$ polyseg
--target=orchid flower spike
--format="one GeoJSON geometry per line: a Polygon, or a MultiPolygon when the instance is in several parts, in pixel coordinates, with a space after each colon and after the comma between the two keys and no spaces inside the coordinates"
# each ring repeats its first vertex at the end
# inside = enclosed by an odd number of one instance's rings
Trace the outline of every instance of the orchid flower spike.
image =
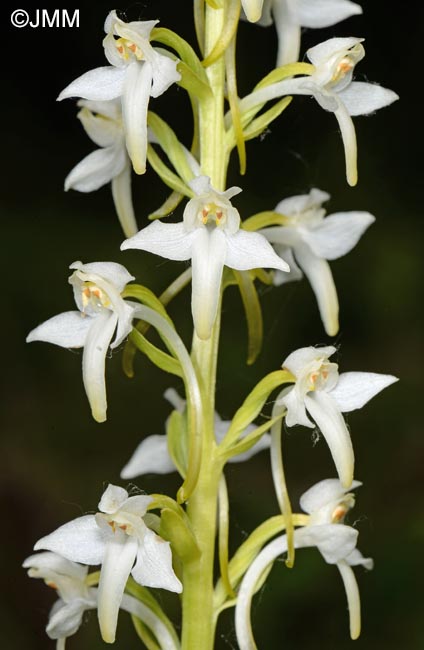
{"type": "Polygon", "coordinates": [[[309,49],[306,54],[316,70],[308,77],[291,78],[268,86],[252,93],[240,102],[240,110],[245,111],[254,106],[285,95],[308,95],[314,97],[321,107],[334,114],[340,127],[345,153],[347,182],[352,186],[357,184],[357,142],[352,116],[367,115],[394,102],[399,98],[397,94],[374,83],[352,81],[353,71],[356,65],[366,54],[361,42],[365,39],[350,37],[348,38],[333,38],[309,49]]]}
{"type": "Polygon", "coordinates": [[[180,80],[181,76],[177,70],[177,62],[151,46],[150,41],[151,32],[158,21],[135,21],[127,23],[117,17],[116,11],[111,11],[105,20],[105,31],[107,35],[103,42],[106,57],[111,65],[90,70],[72,82],[59,94],[58,101],[74,96],[95,101],[111,100],[121,98],[123,122],[128,153],[137,174],[144,174],[146,167],[147,137],[147,113],[150,96],[157,97],[161,95],[175,82],[180,80]]]}
{"type": "Polygon", "coordinates": [[[96,190],[110,182],[114,201],[117,214],[125,235],[130,236],[134,235],[138,230],[135,218],[131,193],[131,166],[125,143],[125,135],[123,130],[121,106],[120,99],[105,101],[96,101],[80,100],[77,105],[82,108],[77,115],[90,139],[101,148],[87,156],[74,167],[65,179],[65,190],[74,189],[81,192],[90,192],[96,190]]]}
{"type": "Polygon", "coordinates": [[[350,372],[339,374],[337,364],[328,360],[337,350],[332,345],[325,347],[307,347],[299,349],[288,356],[283,364],[296,378],[296,383],[282,391],[277,401],[286,407],[285,423],[290,427],[299,424],[311,428],[318,426],[328,445],[334,461],[342,486],[347,488],[352,484],[354,465],[354,453],[349,432],[342,414],[361,408],[377,394],[397,380],[395,376],[365,372],[350,372]]]}
{"type": "Polygon", "coordinates": [[[79,562],[90,565],[102,565],[98,591],[98,612],[100,628],[103,639],[109,643],[113,643],[115,639],[118,614],[127,580],[130,574],[140,585],[166,589],[178,593],[182,592],[182,585],[173,571],[170,545],[148,528],[143,520],[152,497],[144,495],[128,496],[128,492],[121,487],[109,484],[98,505],[100,511],[95,515],[85,515],[63,525],[55,531],[39,540],[34,546],[35,550],[50,550],[73,562],[79,562]]]}
{"type": "MultiPolygon", "coordinates": [[[[147,474],[165,474],[177,471],[168,450],[167,435],[154,434],[147,437],[139,444],[128,462],[122,470],[120,475],[122,479],[130,479],[147,474]]],[[[242,462],[247,460],[257,453],[270,447],[270,434],[263,435],[251,449],[229,459],[229,462],[242,462]]],[[[165,390],[164,396],[177,410],[183,413],[186,407],[186,401],[181,398],[173,388],[165,390]]],[[[218,445],[225,436],[231,423],[220,418],[219,414],[215,412],[215,437],[218,445]]],[[[252,423],[241,433],[241,439],[253,431],[257,427],[252,423]]]]}
{"type": "Polygon", "coordinates": [[[330,267],[326,260],[336,259],[348,253],[356,244],[364,232],[376,220],[370,213],[362,211],[339,212],[325,217],[325,210],[321,205],[330,199],[330,195],[317,189],[312,189],[309,194],[290,197],[281,201],[274,210],[288,218],[284,226],[269,227],[260,231],[274,247],[277,253],[283,257],[290,265],[290,273],[284,274],[277,271],[273,281],[277,285],[302,278],[302,269],[307,277],[315,294],[326,333],[331,336],[335,336],[339,329],[338,313],[339,307],[336,289],[330,267]]]}
{"type": "MultiPolygon", "coordinates": [[[[308,524],[294,532],[294,544],[296,548],[317,547],[327,563],[337,565],[345,587],[349,610],[351,639],[359,638],[361,628],[360,599],[358,586],[351,566],[361,564],[368,569],[372,569],[374,561],[370,558],[364,558],[356,547],[358,532],[349,526],[343,525],[344,517],[354,504],[354,496],[349,491],[362,484],[355,480],[347,489],[343,488],[338,479],[326,479],[316,484],[303,494],[300,500],[301,508],[310,515],[308,524]]],[[[251,602],[259,581],[265,572],[279,556],[287,552],[287,537],[284,535],[277,538],[262,549],[245,574],[238,593],[235,618],[237,640],[240,650],[256,650],[256,645],[253,638],[250,619],[251,602]]]]}
{"type": "Polygon", "coordinates": [[[132,322],[137,305],[123,299],[121,295],[127,283],[134,279],[122,265],[111,262],[96,262],[87,264],[77,261],[70,266],[74,271],[68,279],[74,290],[74,297],[79,311],[65,312],[51,318],[31,331],[26,341],[44,341],[66,348],[83,348],[83,381],[94,419],[99,422],[105,421],[107,406],[105,380],[105,361],[109,345],[112,349],[120,345],[132,329],[132,322]],[[114,333],[115,337],[111,344],[114,333]]]}
{"type": "Polygon", "coordinates": [[[57,640],[57,650],[64,650],[66,638],[76,633],[81,625],[85,611],[97,608],[97,589],[89,588],[86,581],[88,571],[88,567],[66,559],[55,553],[47,551],[27,557],[22,566],[27,569],[30,577],[43,579],[48,586],[57,590],[59,598],[54,604],[51,610],[46,631],[49,638],[57,640]]]}
{"type": "Polygon", "coordinates": [[[219,302],[221,281],[224,265],[237,270],[269,267],[288,272],[289,267],[274,251],[272,247],[261,234],[240,230],[240,213],[232,206],[230,199],[242,190],[235,186],[223,192],[216,191],[211,185],[209,177],[200,176],[193,179],[190,184],[196,195],[187,204],[184,211],[183,222],[172,224],[155,221],[133,237],[123,242],[120,250],[133,249],[144,250],[175,261],[192,260],[192,310],[195,329],[200,339],[209,339],[215,319],[219,302]]]}
{"type": "Polygon", "coordinates": [[[342,21],[353,15],[362,14],[361,6],[349,0],[300,0],[264,0],[262,15],[258,24],[264,26],[270,26],[274,21],[278,37],[278,51],[276,67],[299,61],[301,34],[301,28],[326,28],[342,21]]]}

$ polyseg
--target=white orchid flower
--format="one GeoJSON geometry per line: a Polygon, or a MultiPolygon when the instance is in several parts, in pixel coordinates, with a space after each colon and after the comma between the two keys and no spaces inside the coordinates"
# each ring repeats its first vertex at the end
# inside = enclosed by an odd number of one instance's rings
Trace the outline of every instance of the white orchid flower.
{"type": "Polygon", "coordinates": [[[267,267],[288,271],[289,267],[274,251],[272,247],[261,234],[240,230],[240,213],[232,206],[230,199],[242,190],[235,186],[223,192],[218,192],[212,188],[209,177],[200,176],[189,182],[196,196],[188,202],[185,208],[182,222],[174,224],[155,221],[133,237],[123,242],[120,250],[133,249],[141,249],[175,261],[192,260],[192,308],[194,324],[198,336],[202,339],[209,338],[216,316],[219,299],[222,274],[224,265],[237,270],[244,270],[267,267]]]}
{"type": "Polygon", "coordinates": [[[306,347],[297,350],[288,356],[282,365],[294,375],[296,383],[281,392],[278,402],[287,408],[285,419],[287,426],[291,427],[297,424],[312,428],[318,426],[329,447],[342,485],[346,488],[353,483],[354,455],[350,435],[342,414],[361,408],[377,394],[397,380],[395,376],[365,372],[350,372],[339,374],[337,364],[328,360],[337,350],[332,346],[326,347],[306,347]]]}
{"type": "Polygon", "coordinates": [[[50,550],[71,561],[91,565],[102,564],[98,592],[98,613],[100,627],[103,639],[109,643],[114,643],[118,615],[126,583],[130,573],[139,584],[150,587],[161,588],[180,593],[183,587],[172,569],[172,557],[170,545],[148,528],[143,519],[148,506],[153,501],[150,496],[141,495],[129,497],[125,489],[109,484],[99,503],[99,512],[95,515],[85,515],[65,524],[52,533],[39,540],[34,546],[35,550],[50,550]]]}
{"type": "MultiPolygon", "coordinates": [[[[309,524],[294,531],[294,544],[296,548],[309,547],[317,547],[327,563],[337,565],[343,581],[347,597],[350,619],[350,632],[352,640],[359,637],[361,625],[359,589],[351,566],[361,564],[368,569],[372,569],[373,563],[372,558],[364,558],[356,548],[358,532],[342,523],[346,514],[354,504],[354,496],[341,486],[337,479],[327,479],[316,484],[301,496],[300,502],[302,509],[310,515],[309,524]]],[[[235,618],[237,640],[240,650],[256,650],[251,628],[250,617],[251,602],[260,578],[275,560],[279,556],[287,552],[287,537],[284,535],[277,538],[262,549],[245,574],[238,593],[235,618]]],[[[362,484],[355,480],[348,489],[353,489],[362,484]]]]}
{"type": "MultiPolygon", "coordinates": [[[[120,475],[122,479],[130,479],[150,473],[155,474],[165,474],[177,471],[168,450],[167,436],[155,434],[147,437],[139,444],[128,462],[122,470],[120,475]]],[[[254,446],[249,450],[231,458],[228,462],[242,462],[247,460],[257,453],[270,447],[270,434],[264,434],[254,446]]],[[[215,412],[215,437],[218,444],[223,440],[231,423],[220,418],[219,414],[215,412]]],[[[181,398],[175,390],[170,388],[165,391],[164,396],[177,410],[183,413],[187,402],[181,398]]],[[[242,434],[241,439],[257,428],[252,424],[247,427],[242,434]]]]}
{"type": "Polygon", "coordinates": [[[274,284],[280,284],[302,278],[302,269],[307,277],[315,294],[323,323],[328,335],[333,336],[337,334],[339,327],[338,317],[339,309],[337,293],[330,267],[326,260],[334,260],[348,253],[356,244],[364,232],[376,220],[370,213],[362,211],[339,212],[326,217],[322,204],[330,199],[330,195],[317,189],[312,189],[309,194],[294,196],[283,200],[276,206],[275,211],[287,217],[287,223],[283,226],[270,227],[260,231],[274,247],[278,254],[288,261],[291,273],[284,274],[277,271],[274,278],[274,284]]]}
{"type": "Polygon", "coordinates": [[[104,101],[121,98],[123,120],[127,150],[137,174],[144,174],[146,167],[147,137],[147,110],[150,96],[157,97],[161,95],[175,82],[181,78],[176,68],[177,62],[150,46],[149,40],[151,32],[158,21],[135,21],[127,23],[117,17],[116,11],[111,11],[105,20],[105,31],[107,35],[103,41],[106,57],[111,65],[90,70],[72,82],[60,93],[58,100],[75,97],[96,101],[104,101]]]}
{"type": "Polygon", "coordinates": [[[78,564],[51,552],[44,552],[27,557],[22,566],[28,569],[28,576],[43,579],[48,586],[57,590],[59,598],[54,604],[50,612],[48,625],[45,630],[50,638],[57,640],[57,650],[64,649],[66,638],[76,633],[81,625],[85,611],[97,608],[97,589],[89,588],[86,581],[88,567],[78,564]]]}
{"type": "Polygon", "coordinates": [[[138,230],[135,218],[131,194],[131,166],[125,143],[125,135],[123,130],[121,104],[120,99],[105,101],[97,101],[79,100],[78,105],[81,109],[77,116],[80,120],[87,134],[100,148],[87,156],[74,167],[65,179],[65,190],[74,189],[81,192],[90,192],[96,190],[110,182],[114,201],[118,217],[124,232],[127,237],[135,234],[138,230]]]}
{"type": "Polygon", "coordinates": [[[361,6],[349,0],[264,0],[262,15],[258,24],[269,27],[274,21],[278,37],[278,44],[277,67],[286,64],[293,63],[299,60],[301,36],[301,27],[316,29],[328,27],[338,23],[353,15],[362,14],[361,6]]]}
{"type": "Polygon", "coordinates": [[[109,345],[112,349],[120,345],[132,329],[132,322],[136,305],[124,300],[121,295],[127,283],[134,279],[122,265],[110,262],[98,262],[86,264],[78,261],[69,266],[74,270],[68,281],[73,287],[75,301],[79,310],[65,312],[51,318],[31,331],[27,338],[27,342],[44,341],[67,348],[84,348],[82,361],[84,386],[91,408],[94,419],[99,422],[105,421],[107,406],[105,380],[105,360],[109,345]],[[115,337],[111,344],[114,333],[115,337]]]}
{"type": "MultiPolygon", "coordinates": [[[[264,0],[241,0],[242,7],[246,17],[249,22],[257,22],[261,17],[263,9],[264,0]]],[[[267,0],[265,0],[266,4],[267,0]]]]}
{"type": "Polygon", "coordinates": [[[323,109],[334,113],[340,128],[345,151],[347,181],[351,185],[357,184],[357,141],[352,116],[366,115],[391,104],[399,98],[397,94],[374,83],[352,81],[354,67],[366,54],[361,42],[365,39],[350,37],[348,38],[332,38],[308,50],[306,54],[316,70],[308,77],[290,78],[256,91],[240,102],[240,110],[245,111],[254,106],[284,95],[306,95],[313,96],[323,109]]]}

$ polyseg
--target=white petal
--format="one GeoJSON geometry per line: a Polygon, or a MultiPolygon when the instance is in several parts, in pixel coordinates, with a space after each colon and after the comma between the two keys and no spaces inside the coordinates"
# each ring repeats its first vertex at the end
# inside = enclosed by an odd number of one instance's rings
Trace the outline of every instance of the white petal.
{"type": "Polygon", "coordinates": [[[329,58],[353,47],[364,40],[363,38],[349,37],[345,38],[336,37],[327,40],[309,49],[306,53],[310,61],[317,67],[326,63],[329,58]]]}
{"type": "Polygon", "coordinates": [[[166,258],[177,261],[182,261],[190,259],[192,252],[192,244],[194,233],[187,231],[183,223],[172,224],[159,222],[161,221],[157,220],[132,237],[124,241],[121,246],[121,250],[134,249],[144,250],[166,258]]]}
{"type": "Polygon", "coordinates": [[[305,396],[305,404],[309,413],[315,421],[324,437],[329,447],[341,482],[343,487],[348,487],[352,484],[354,467],[354,454],[350,435],[343,417],[335,400],[327,393],[318,390],[305,396]]]}
{"type": "Polygon", "coordinates": [[[348,563],[342,560],[337,565],[341,575],[344,585],[347,598],[350,622],[350,634],[353,641],[360,636],[361,625],[360,594],[354,573],[348,563]]]}
{"type": "Polygon", "coordinates": [[[225,260],[225,264],[231,268],[238,270],[247,270],[255,268],[274,268],[283,271],[290,271],[287,263],[278,256],[264,236],[258,233],[239,230],[236,233],[227,237],[227,250],[225,260]]]}
{"type": "Polygon", "coordinates": [[[40,539],[34,546],[34,550],[49,550],[62,556],[67,559],[72,561],[90,565],[97,565],[102,563],[105,548],[105,544],[107,537],[104,530],[100,529],[95,520],[94,515],[85,515],[69,522],[63,525],[50,534],[40,539]]]}
{"type": "Polygon", "coordinates": [[[66,87],[59,95],[57,99],[60,101],[66,98],[79,97],[90,100],[100,101],[111,100],[116,98],[122,95],[125,75],[125,69],[121,69],[111,66],[106,66],[91,70],[77,78],[66,87]]]}
{"type": "Polygon", "coordinates": [[[277,204],[275,211],[287,216],[293,216],[309,210],[321,208],[322,204],[330,199],[330,195],[327,193],[313,187],[308,194],[298,195],[284,199],[277,204]]]}
{"type": "Polygon", "coordinates": [[[143,586],[153,587],[166,589],[178,593],[182,592],[182,586],[175,574],[172,567],[172,555],[169,542],[165,541],[149,529],[146,529],[143,539],[140,543],[136,563],[131,573],[136,581],[143,586]]]}
{"type": "Polygon", "coordinates": [[[314,347],[310,346],[308,347],[301,348],[291,353],[285,360],[282,365],[283,368],[286,368],[296,377],[300,376],[304,370],[312,361],[320,359],[324,360],[327,359],[336,352],[336,348],[333,346],[314,347]]]}
{"type": "Polygon", "coordinates": [[[38,341],[49,342],[67,348],[79,348],[84,346],[88,335],[89,330],[93,322],[91,317],[85,316],[78,311],[68,311],[53,317],[41,324],[30,332],[26,339],[27,342],[38,341]]]}
{"type": "Polygon", "coordinates": [[[120,174],[115,176],[112,180],[112,193],[116,210],[121,226],[126,237],[134,236],[138,231],[137,223],[135,217],[132,199],[131,184],[131,167],[127,159],[124,166],[120,174]]]}
{"type": "Polygon", "coordinates": [[[153,79],[153,83],[151,89],[151,97],[157,97],[164,93],[171,85],[181,79],[181,75],[177,70],[177,61],[165,55],[160,54],[159,52],[152,48],[152,55],[148,57],[148,61],[152,67],[153,79]]]}
{"type": "Polygon", "coordinates": [[[104,513],[111,514],[116,513],[120,509],[123,504],[128,498],[128,492],[122,487],[111,484],[110,483],[104,492],[98,505],[99,510],[104,513]]]}
{"type": "Polygon", "coordinates": [[[358,372],[347,372],[340,375],[337,384],[330,394],[337,404],[341,412],[349,412],[361,408],[376,395],[384,389],[398,380],[395,376],[376,373],[358,372]]]}
{"type": "Polygon", "coordinates": [[[278,255],[282,257],[288,264],[290,268],[290,272],[283,272],[276,270],[274,274],[273,283],[275,286],[279,286],[288,282],[295,281],[299,280],[303,278],[303,274],[301,270],[296,263],[293,254],[292,249],[282,245],[273,245],[278,255]]]}
{"type": "MultiPolygon", "coordinates": [[[[62,601],[59,601],[61,606],[56,606],[51,612],[46,630],[48,636],[52,639],[66,638],[76,633],[82,622],[82,618],[85,610],[89,608],[85,601],[77,600],[67,604],[62,601]]],[[[95,603],[93,603],[91,608],[95,608],[95,603]]]]}
{"type": "Polygon", "coordinates": [[[74,167],[65,179],[65,190],[74,189],[81,192],[90,192],[98,189],[109,182],[121,173],[125,166],[125,160],[126,156],[122,146],[113,146],[102,149],[98,149],[87,156],[74,167]]]}
{"type": "Polygon", "coordinates": [[[354,549],[350,554],[346,556],[345,560],[350,566],[354,566],[361,565],[368,570],[373,569],[374,563],[373,558],[365,558],[362,554],[358,549],[354,549]]]}
{"type": "Polygon", "coordinates": [[[98,615],[101,634],[104,641],[108,643],[114,643],[119,610],[126,583],[135,559],[138,547],[138,541],[135,537],[126,535],[123,531],[117,528],[106,545],[101,571],[98,592],[98,615]]]}
{"type": "Polygon", "coordinates": [[[316,546],[319,550],[327,563],[334,564],[343,559],[352,552],[356,545],[358,535],[358,531],[349,526],[341,524],[324,524],[307,526],[295,532],[296,546],[316,546]]]}
{"type": "Polygon", "coordinates": [[[149,63],[136,61],[127,66],[122,101],[123,122],[126,135],[126,142],[128,153],[133,165],[134,169],[137,174],[143,174],[146,169],[146,157],[148,137],[147,134],[147,113],[152,81],[152,69],[149,63]]]}
{"type": "Polygon", "coordinates": [[[153,497],[146,495],[136,495],[134,496],[130,496],[123,504],[120,510],[120,512],[124,514],[136,515],[143,518],[146,514],[148,507],[153,501],[153,497]]]}
{"type": "Polygon", "coordinates": [[[338,319],[339,307],[338,299],[336,289],[330,267],[326,260],[316,256],[307,245],[301,245],[295,247],[295,255],[298,263],[307,277],[315,294],[324,328],[329,336],[335,336],[339,329],[339,323],[338,319]]]}
{"type": "Polygon", "coordinates": [[[263,2],[265,0],[242,0],[242,5],[248,21],[253,22],[257,22],[261,17],[263,2]]]}
{"type": "Polygon", "coordinates": [[[325,218],[320,224],[313,228],[304,229],[303,238],[317,256],[330,260],[336,259],[346,254],[355,246],[365,230],[376,220],[370,213],[361,211],[345,212],[335,213],[325,218]]]}
{"type": "Polygon", "coordinates": [[[353,15],[362,14],[362,9],[359,5],[348,0],[297,0],[297,11],[300,24],[305,27],[312,28],[323,28],[328,27],[340,22],[353,15]]]}
{"type": "MultiPolygon", "coordinates": [[[[211,185],[210,177],[203,175],[199,175],[192,179],[189,183],[190,187],[194,191],[196,195],[202,195],[212,193],[213,189],[211,185]]],[[[189,201],[187,205],[190,203],[189,201]]]]}
{"type": "Polygon", "coordinates": [[[259,231],[269,242],[275,246],[277,244],[288,247],[293,247],[301,242],[301,235],[297,226],[274,226],[262,229],[259,231]]]}
{"type": "Polygon", "coordinates": [[[108,147],[116,144],[118,140],[122,138],[123,133],[120,119],[121,107],[121,101],[118,99],[105,102],[91,102],[87,100],[79,100],[78,105],[82,107],[77,116],[90,139],[100,147],[108,147]],[[113,112],[117,113],[117,105],[119,105],[119,112],[115,118],[110,117],[107,113],[113,112]],[[107,105],[111,105],[108,111],[107,105]],[[102,110],[107,112],[101,112],[102,110]]]}
{"type": "Polygon", "coordinates": [[[51,551],[46,551],[32,555],[25,559],[22,566],[31,570],[31,577],[38,577],[43,578],[46,573],[55,573],[83,582],[85,579],[88,571],[88,567],[69,560],[51,551]]]}
{"type": "Polygon", "coordinates": [[[222,274],[227,252],[227,243],[228,239],[222,231],[217,228],[210,231],[205,227],[200,227],[194,233],[192,252],[192,309],[194,324],[197,334],[202,339],[208,339],[210,335],[216,316],[219,299],[222,274]]]}
{"type": "Polygon", "coordinates": [[[340,98],[343,102],[351,116],[362,115],[369,114],[391,104],[399,98],[396,93],[377,84],[364,82],[359,82],[353,81],[345,89],[338,93],[340,98]]]}
{"type": "MultiPolygon", "coordinates": [[[[77,106],[88,109],[90,114],[97,114],[94,117],[99,124],[96,127],[96,135],[103,140],[105,132],[105,128],[102,128],[102,136],[99,131],[100,127],[100,122],[108,122],[109,124],[108,130],[118,123],[121,118],[121,103],[120,98],[115,98],[114,100],[100,101],[96,101],[80,99],[77,103],[77,106]],[[104,118],[109,118],[109,120],[104,120],[104,118]]],[[[100,146],[107,146],[107,144],[111,144],[111,142],[104,144],[95,140],[94,141],[100,146]]],[[[92,138],[91,128],[87,129],[88,137],[92,138]]],[[[86,112],[81,110],[77,116],[81,120],[81,113],[86,112]]],[[[83,124],[84,128],[86,128],[84,122],[83,124]]],[[[122,126],[119,131],[122,132],[122,126]]]]}
{"type": "Polygon", "coordinates": [[[304,400],[299,394],[295,386],[284,389],[280,394],[280,398],[277,400],[278,404],[283,403],[288,411],[285,417],[285,424],[290,427],[299,424],[311,428],[315,426],[307,417],[304,400]]]}
{"type": "Polygon", "coordinates": [[[324,479],[314,485],[301,495],[299,502],[302,510],[309,514],[313,513],[321,509],[330,503],[340,500],[342,500],[346,492],[350,491],[361,485],[360,481],[355,481],[347,488],[342,487],[339,479],[324,479]]]}
{"type": "Polygon", "coordinates": [[[92,325],[88,333],[84,348],[83,359],[83,380],[86,393],[91,407],[93,418],[98,422],[102,422],[106,420],[107,401],[106,397],[105,374],[105,365],[106,355],[114,332],[118,321],[118,315],[108,310],[104,309],[96,317],[92,319],[92,325]]]}
{"type": "Polygon", "coordinates": [[[142,441],[138,446],[130,459],[121,472],[120,476],[124,479],[129,479],[146,474],[165,474],[176,471],[176,469],[168,452],[167,439],[165,435],[151,435],[142,441]]]}
{"type": "MultiPolygon", "coordinates": [[[[76,261],[69,266],[70,269],[77,270],[88,275],[92,274],[100,277],[113,285],[118,292],[121,293],[129,282],[135,279],[122,264],[111,262],[96,262],[83,264],[82,262],[76,261]]],[[[87,280],[96,283],[97,278],[87,278],[87,280]]]]}

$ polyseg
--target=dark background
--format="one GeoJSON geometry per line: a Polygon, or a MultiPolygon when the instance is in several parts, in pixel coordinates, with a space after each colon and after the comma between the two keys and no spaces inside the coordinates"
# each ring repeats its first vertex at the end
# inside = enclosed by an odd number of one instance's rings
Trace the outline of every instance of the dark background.
{"type": "MultiPolygon", "coordinates": [[[[57,105],[54,99],[63,87],[86,70],[105,64],[101,43],[104,17],[113,6],[104,1],[42,5],[46,8],[80,9],[79,29],[17,29],[10,26],[10,12],[18,7],[33,12],[36,6],[20,2],[3,8],[2,103],[2,190],[1,195],[3,310],[1,459],[3,604],[0,608],[2,638],[6,648],[36,650],[55,647],[43,633],[53,595],[40,581],[29,580],[20,566],[37,539],[66,521],[95,508],[106,482],[119,482],[119,472],[142,436],[163,432],[163,422],[170,409],[161,396],[166,387],[179,384],[139,358],[136,378],[130,382],[121,371],[121,354],[117,350],[107,364],[108,421],[100,426],[91,420],[81,380],[81,354],[45,344],[24,345],[25,336],[34,326],[61,311],[73,309],[68,266],[73,261],[113,260],[125,264],[141,283],[160,293],[181,269],[181,265],[136,252],[119,253],[121,235],[108,187],[87,195],[63,191],[63,180],[71,168],[95,147],[82,131],[72,99],[57,105]]],[[[365,482],[349,520],[360,530],[360,549],[376,561],[374,572],[357,571],[363,601],[363,634],[354,646],[359,649],[424,649],[422,626],[422,552],[424,537],[422,482],[424,447],[421,428],[422,370],[422,173],[423,139],[421,98],[423,19],[421,4],[363,0],[364,14],[325,30],[306,31],[302,49],[334,36],[365,36],[366,58],[357,68],[356,78],[375,81],[399,93],[401,101],[371,117],[355,117],[359,146],[359,185],[353,189],[345,184],[342,146],[335,119],[307,98],[297,98],[265,137],[248,145],[248,172],[242,180],[233,161],[228,182],[247,188],[236,200],[243,217],[273,206],[284,197],[318,187],[332,194],[328,212],[357,209],[371,211],[378,219],[351,254],[332,264],[341,302],[341,329],[336,341],[341,369],[394,373],[402,380],[349,418],[356,454],[357,478],[365,482]]],[[[254,605],[254,628],[260,649],[342,649],[351,647],[343,588],[336,568],[326,565],[315,550],[299,551],[293,572],[278,564],[254,605]]],[[[305,345],[328,344],[310,288],[305,281],[262,293],[266,333],[263,354],[252,369],[245,366],[246,330],[239,298],[233,288],[225,298],[217,400],[221,415],[229,419],[245,395],[263,374],[278,367],[290,351],[305,345]]],[[[227,468],[232,510],[231,543],[234,549],[255,525],[277,511],[266,453],[248,463],[227,468]]],[[[285,445],[288,478],[294,503],[305,488],[335,472],[323,440],[314,445],[309,431],[301,428],[288,432],[285,445]]],[[[273,65],[276,42],[274,30],[242,24],[239,39],[240,94],[246,93],[273,65]]],[[[129,19],[155,19],[194,42],[190,0],[155,1],[116,6],[127,11],[129,19]]],[[[183,90],[174,88],[151,105],[166,119],[188,145],[191,127],[183,121],[188,104],[183,90]]],[[[139,226],[169,193],[150,171],[133,185],[139,226]]],[[[103,647],[93,614],[69,644],[70,649],[103,647]]],[[[175,493],[179,482],[175,474],[167,478],[148,476],[137,484],[147,492],[175,493]]],[[[176,300],[170,311],[188,344],[191,333],[186,321],[190,295],[188,290],[176,300]]],[[[221,650],[236,647],[231,613],[223,615],[216,646],[221,650]]],[[[122,616],[116,648],[136,647],[137,639],[126,616],[122,616]]]]}

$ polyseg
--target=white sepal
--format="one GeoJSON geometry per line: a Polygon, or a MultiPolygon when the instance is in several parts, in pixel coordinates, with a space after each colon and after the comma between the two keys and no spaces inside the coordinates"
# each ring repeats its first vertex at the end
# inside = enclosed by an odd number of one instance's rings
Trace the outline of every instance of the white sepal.
{"type": "Polygon", "coordinates": [[[124,241],[121,245],[121,250],[135,249],[142,250],[176,261],[184,261],[190,259],[194,234],[187,231],[183,223],[171,224],[166,223],[156,220],[132,237],[124,241]]]}
{"type": "Polygon", "coordinates": [[[147,437],[140,443],[129,460],[120,473],[121,478],[125,479],[129,479],[149,473],[160,474],[172,473],[176,469],[168,451],[167,438],[165,435],[159,435],[155,434],[147,437]]]}
{"type": "Polygon", "coordinates": [[[126,163],[125,154],[121,146],[111,146],[105,148],[99,149],[91,153],[78,163],[69,173],[65,180],[65,190],[74,189],[81,192],[89,192],[94,191],[106,184],[110,182],[123,171],[126,163]]]}
{"type": "Polygon", "coordinates": [[[122,95],[125,76],[125,69],[111,66],[104,66],[88,71],[69,84],[59,95],[57,99],[59,101],[67,98],[78,97],[90,100],[99,101],[113,100],[122,95]]]}
{"type": "Polygon", "coordinates": [[[331,397],[337,404],[341,412],[349,412],[361,408],[376,395],[387,387],[396,382],[398,378],[394,376],[376,373],[360,372],[347,372],[340,375],[337,385],[330,393],[331,397]]]}
{"type": "Polygon", "coordinates": [[[58,554],[71,561],[91,565],[96,565],[101,564],[105,548],[105,544],[108,538],[103,529],[100,529],[96,522],[94,515],[85,515],[69,522],[63,525],[48,535],[40,539],[34,546],[34,550],[48,550],[58,554]]]}
{"type": "Polygon", "coordinates": [[[360,238],[366,230],[376,219],[370,213],[361,211],[338,212],[328,216],[313,228],[305,229],[302,233],[302,237],[316,255],[328,260],[334,260],[348,253],[358,242],[360,238]]]}
{"type": "Polygon", "coordinates": [[[92,317],[88,317],[78,311],[69,311],[57,315],[49,319],[32,330],[26,338],[26,342],[41,341],[48,342],[66,348],[79,348],[84,346],[91,326],[93,321],[92,317]]]}
{"type": "Polygon", "coordinates": [[[375,83],[361,82],[353,81],[346,88],[339,92],[339,96],[351,116],[367,115],[387,106],[400,98],[394,91],[385,88],[375,83]]]}

